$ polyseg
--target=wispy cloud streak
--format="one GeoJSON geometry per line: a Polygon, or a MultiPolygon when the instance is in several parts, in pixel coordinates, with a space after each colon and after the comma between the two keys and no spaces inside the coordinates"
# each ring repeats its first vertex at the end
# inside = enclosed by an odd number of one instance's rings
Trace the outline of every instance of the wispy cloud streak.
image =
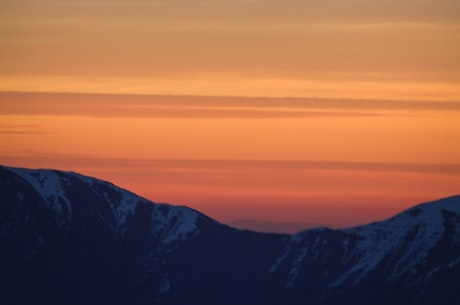
{"type": "MultiPolygon", "coordinates": [[[[0,134],[7,135],[41,135],[50,134],[50,131],[45,128],[44,126],[33,124],[0,124],[0,134]]],[[[0,112],[1,114],[1,109],[0,112]]]]}
{"type": "Polygon", "coordinates": [[[0,155],[0,162],[6,165],[20,163],[26,164],[30,161],[36,164],[42,164],[45,166],[50,163],[55,163],[58,168],[60,165],[71,164],[80,168],[128,168],[142,171],[147,169],[164,172],[170,171],[177,174],[184,173],[222,173],[241,172],[241,168],[246,172],[252,170],[281,171],[293,171],[297,172],[312,171],[389,172],[454,175],[460,175],[460,164],[456,163],[441,163],[437,164],[423,163],[370,162],[317,161],[255,160],[227,160],[183,159],[142,159],[120,158],[103,158],[90,156],[68,155],[44,155],[12,154],[4,153],[0,155]]]}
{"type": "Polygon", "coordinates": [[[144,117],[167,118],[273,118],[339,116],[405,115],[423,111],[439,111],[456,112],[460,111],[460,102],[450,101],[421,101],[345,99],[305,98],[236,97],[210,96],[134,95],[110,94],[56,93],[15,92],[0,92],[0,114],[5,115],[72,115],[106,117],[144,117]]]}

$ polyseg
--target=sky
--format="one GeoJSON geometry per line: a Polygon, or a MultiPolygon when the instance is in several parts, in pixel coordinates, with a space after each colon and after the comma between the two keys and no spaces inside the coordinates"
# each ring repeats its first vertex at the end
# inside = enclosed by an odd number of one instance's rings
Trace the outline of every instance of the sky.
{"type": "Polygon", "coordinates": [[[189,206],[225,223],[243,219],[345,227],[382,219],[420,202],[460,193],[460,33],[460,2],[452,0],[326,0],[322,1],[292,0],[177,0],[99,1],[77,0],[0,0],[0,165],[70,170],[106,179],[154,201],[189,206]]]}

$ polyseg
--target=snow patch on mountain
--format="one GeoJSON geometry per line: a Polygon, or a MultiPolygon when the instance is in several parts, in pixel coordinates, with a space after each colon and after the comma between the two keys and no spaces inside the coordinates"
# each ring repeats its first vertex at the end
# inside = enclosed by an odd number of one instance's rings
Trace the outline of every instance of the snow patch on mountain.
{"type": "Polygon", "coordinates": [[[392,271],[388,276],[388,280],[393,280],[401,276],[415,274],[416,266],[425,262],[429,253],[425,250],[433,247],[438,243],[444,232],[442,209],[458,212],[460,211],[458,204],[447,204],[440,209],[435,203],[428,203],[408,210],[394,217],[382,222],[374,223],[364,226],[343,230],[350,235],[356,235],[358,239],[357,246],[350,252],[345,254],[346,259],[345,263],[350,263],[354,266],[329,285],[333,287],[340,286],[346,282],[353,285],[358,283],[379,265],[384,263],[393,265],[392,271]]]}
{"type": "Polygon", "coordinates": [[[68,200],[65,192],[61,183],[70,183],[68,179],[59,176],[53,171],[39,171],[15,168],[8,168],[13,172],[19,176],[32,186],[42,197],[50,210],[52,210],[54,218],[57,224],[64,227],[69,227],[72,219],[72,209],[71,204],[68,200]]]}
{"type": "Polygon", "coordinates": [[[294,236],[289,236],[288,244],[277,258],[274,264],[269,268],[269,272],[272,273],[276,271],[288,257],[296,246],[300,243],[301,239],[298,235],[292,235],[294,236]]]}
{"type": "Polygon", "coordinates": [[[288,288],[292,288],[299,274],[301,265],[305,258],[308,252],[308,247],[304,246],[297,250],[296,254],[292,262],[290,270],[288,276],[288,280],[286,284],[287,289],[288,288]]]}
{"type": "Polygon", "coordinates": [[[198,234],[196,223],[198,217],[198,213],[186,207],[177,206],[173,208],[166,204],[157,204],[156,211],[152,216],[152,232],[161,237],[162,242],[166,245],[174,241],[188,239],[192,238],[198,234]]]}
{"type": "Polygon", "coordinates": [[[122,193],[122,197],[119,204],[115,207],[112,205],[115,215],[116,215],[115,220],[115,225],[118,230],[123,234],[126,229],[127,222],[130,216],[134,215],[135,209],[139,200],[137,196],[131,193],[123,191],[122,193]]]}
{"type": "Polygon", "coordinates": [[[67,197],[66,190],[72,187],[72,183],[78,180],[85,184],[89,189],[103,199],[108,205],[113,213],[113,218],[97,214],[95,216],[104,221],[111,219],[108,224],[115,231],[122,235],[126,232],[129,220],[136,213],[136,209],[139,204],[153,205],[152,222],[152,226],[151,231],[162,244],[167,245],[175,241],[188,239],[194,237],[198,232],[196,222],[199,214],[195,211],[186,207],[173,206],[165,204],[155,204],[126,190],[117,187],[109,182],[88,177],[72,172],[60,172],[49,170],[35,170],[15,168],[6,168],[21,178],[35,190],[44,200],[47,206],[50,210],[57,224],[65,228],[69,228],[72,220],[72,204],[67,197]]]}
{"type": "Polygon", "coordinates": [[[323,250],[327,245],[327,240],[321,238],[321,236],[318,236],[311,242],[306,236],[313,232],[318,233],[328,229],[322,228],[309,230],[290,236],[286,246],[269,269],[269,273],[273,273],[277,271],[283,263],[288,262],[289,270],[286,285],[287,288],[292,288],[294,285],[301,271],[302,264],[308,256],[314,260],[318,260],[322,256],[327,255],[323,250]]]}
{"type": "MultiPolygon", "coordinates": [[[[113,229],[121,234],[124,234],[127,228],[129,218],[133,216],[136,208],[139,202],[143,202],[144,200],[135,194],[123,189],[117,187],[110,183],[98,180],[91,180],[85,177],[81,180],[91,187],[92,190],[102,196],[109,205],[114,215],[114,219],[111,225],[113,229]]],[[[150,204],[146,200],[145,204],[150,204]]],[[[76,175],[80,178],[83,176],[76,175]]]]}
{"type": "MultiPolygon", "coordinates": [[[[336,278],[331,278],[328,286],[333,289],[346,287],[351,288],[367,278],[373,272],[380,269],[385,275],[386,280],[393,281],[403,280],[411,283],[428,281],[428,278],[422,278],[419,274],[420,267],[425,266],[430,258],[430,249],[436,248],[446,233],[446,211],[460,215],[460,200],[458,196],[439,201],[423,204],[405,211],[387,220],[353,228],[338,230],[329,230],[336,238],[340,238],[338,251],[334,252],[332,256],[337,258],[345,272],[338,273],[336,278]]],[[[290,236],[285,246],[269,269],[270,273],[276,272],[283,265],[287,265],[288,269],[286,287],[293,287],[301,272],[309,272],[301,269],[305,260],[325,261],[330,254],[326,251],[328,238],[320,236],[329,229],[312,229],[290,236]]],[[[453,223],[452,243],[460,243],[460,223],[453,223]]],[[[445,268],[458,265],[460,257],[454,257],[449,263],[440,267],[445,268]]],[[[427,274],[429,276],[442,270],[438,268],[427,274]]]]}

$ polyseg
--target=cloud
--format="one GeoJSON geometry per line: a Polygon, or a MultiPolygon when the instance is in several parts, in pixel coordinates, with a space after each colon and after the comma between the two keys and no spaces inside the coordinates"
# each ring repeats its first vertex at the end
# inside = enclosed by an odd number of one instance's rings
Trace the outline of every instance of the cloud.
{"type": "Polygon", "coordinates": [[[49,132],[31,131],[24,131],[6,130],[0,130],[0,134],[4,134],[9,135],[7,134],[14,135],[34,135],[49,134],[49,132]]]}
{"type": "MultiPolygon", "coordinates": [[[[35,124],[0,124],[0,134],[7,135],[41,135],[50,134],[50,132],[45,128],[47,127],[35,124]]],[[[0,113],[1,115],[1,111],[0,109],[0,113]]],[[[1,106],[1,101],[0,104],[1,106]]]]}
{"type": "Polygon", "coordinates": [[[460,102],[448,101],[418,101],[355,99],[297,98],[250,97],[198,96],[146,95],[63,93],[11,92],[0,92],[0,115],[66,115],[108,117],[139,117],[162,118],[292,118],[315,117],[350,116],[412,115],[417,112],[426,111],[441,111],[456,112],[460,111],[460,102]]]}
{"type": "Polygon", "coordinates": [[[52,167],[66,169],[70,165],[78,169],[90,168],[103,170],[128,169],[137,173],[148,171],[158,174],[163,173],[172,173],[177,177],[183,174],[192,175],[212,175],[216,174],[237,175],[244,173],[263,171],[277,173],[303,173],[311,171],[369,172],[383,172],[406,173],[434,174],[460,176],[460,163],[429,163],[363,162],[323,161],[312,160],[308,161],[262,160],[232,160],[178,159],[106,158],[91,156],[60,154],[21,154],[0,152],[0,163],[6,164],[23,164],[29,166],[28,164],[40,164],[44,167],[52,167]]]}
{"type": "Polygon", "coordinates": [[[350,162],[328,161],[294,161],[272,160],[263,161],[259,160],[143,160],[144,164],[156,167],[156,168],[173,169],[181,168],[182,169],[202,171],[205,168],[218,172],[225,171],[230,171],[234,169],[257,169],[297,171],[356,171],[379,172],[411,172],[437,174],[460,175],[460,164],[432,164],[410,163],[390,163],[386,162],[382,163],[374,162],[350,162]]]}

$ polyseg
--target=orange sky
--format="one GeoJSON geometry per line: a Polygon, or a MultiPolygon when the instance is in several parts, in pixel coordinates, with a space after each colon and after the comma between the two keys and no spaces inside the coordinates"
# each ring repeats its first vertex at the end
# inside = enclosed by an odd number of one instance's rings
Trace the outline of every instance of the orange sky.
{"type": "Polygon", "coordinates": [[[459,193],[460,177],[460,140],[460,2],[451,0],[385,1],[343,0],[314,1],[236,0],[232,1],[186,0],[129,1],[19,0],[0,2],[0,163],[6,165],[56,168],[75,171],[107,179],[153,200],[188,205],[225,222],[243,218],[316,223],[334,226],[347,226],[383,218],[417,202],[459,193]]]}

